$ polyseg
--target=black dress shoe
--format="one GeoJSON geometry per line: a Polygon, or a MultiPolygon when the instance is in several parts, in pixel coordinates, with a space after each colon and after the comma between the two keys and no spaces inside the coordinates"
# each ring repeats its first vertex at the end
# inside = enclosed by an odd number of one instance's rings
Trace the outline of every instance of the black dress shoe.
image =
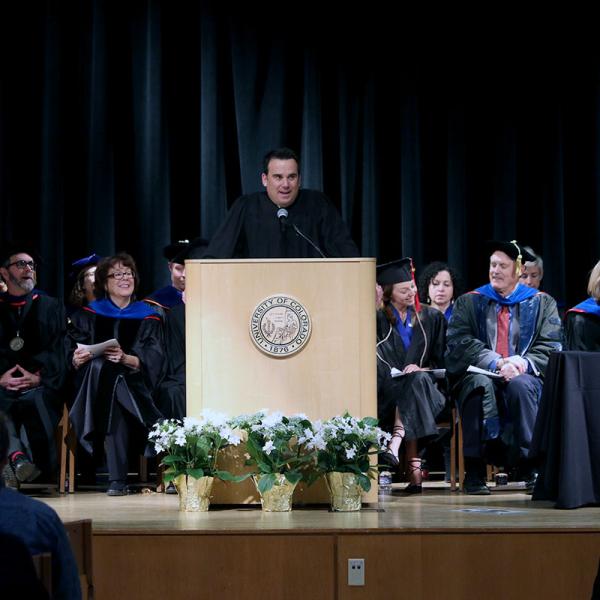
{"type": "Polygon", "coordinates": [[[28,460],[26,456],[22,454],[18,454],[15,458],[10,460],[10,465],[18,481],[22,483],[35,480],[41,473],[40,469],[35,464],[28,460]]]}
{"type": "Polygon", "coordinates": [[[410,495],[421,494],[422,492],[422,486],[421,484],[409,483],[409,485],[408,486],[404,488],[403,493],[406,494],[410,495]]]}
{"type": "Polygon", "coordinates": [[[491,493],[483,478],[475,477],[470,477],[466,476],[464,482],[464,493],[471,495],[490,495],[491,493]]]}
{"type": "Polygon", "coordinates": [[[492,494],[485,482],[486,472],[485,462],[480,457],[465,457],[465,463],[466,471],[463,486],[465,494],[476,495],[488,495],[492,494]]]}
{"type": "Polygon", "coordinates": [[[122,481],[118,481],[114,480],[115,481],[111,481],[108,489],[106,493],[109,496],[123,496],[127,495],[128,491],[127,487],[126,482],[122,481]]]}
{"type": "Polygon", "coordinates": [[[525,481],[525,492],[530,495],[533,494],[534,489],[536,482],[538,478],[538,472],[536,471],[532,471],[525,481]]]}
{"type": "Polygon", "coordinates": [[[166,494],[175,495],[178,493],[176,488],[173,482],[171,480],[171,483],[170,481],[165,489],[165,492],[166,494]]]}
{"type": "Polygon", "coordinates": [[[397,457],[393,453],[388,450],[386,450],[379,455],[379,464],[392,469],[393,470],[397,469],[399,465],[399,461],[397,457]]]}
{"type": "Polygon", "coordinates": [[[14,472],[11,466],[7,463],[4,468],[2,474],[6,487],[14,489],[18,489],[19,485],[14,472]]]}

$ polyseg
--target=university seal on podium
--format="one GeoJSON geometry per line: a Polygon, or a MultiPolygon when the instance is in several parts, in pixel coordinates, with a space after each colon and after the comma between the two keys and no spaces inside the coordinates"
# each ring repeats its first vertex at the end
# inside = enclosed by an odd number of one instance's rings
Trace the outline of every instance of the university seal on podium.
{"type": "Polygon", "coordinates": [[[255,345],[262,351],[271,356],[278,357],[284,357],[292,355],[302,349],[308,341],[311,333],[311,322],[309,313],[304,306],[296,298],[283,294],[277,294],[263,299],[253,310],[250,320],[250,336],[255,345]]]}

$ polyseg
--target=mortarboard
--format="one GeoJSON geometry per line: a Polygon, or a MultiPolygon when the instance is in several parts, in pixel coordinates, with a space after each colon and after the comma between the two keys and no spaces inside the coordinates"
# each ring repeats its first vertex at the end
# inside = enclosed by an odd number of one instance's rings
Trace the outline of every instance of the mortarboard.
{"type": "Polygon", "coordinates": [[[516,270],[517,274],[521,274],[522,265],[524,262],[536,260],[536,256],[527,250],[528,249],[519,245],[516,240],[508,241],[495,241],[494,240],[486,242],[486,247],[491,255],[495,251],[501,251],[508,255],[513,260],[516,262],[516,270]]]}
{"type": "Polygon", "coordinates": [[[103,258],[93,252],[91,255],[81,258],[71,263],[73,270],[69,274],[69,278],[75,279],[82,270],[90,266],[99,264],[97,263],[103,258]]]}
{"type": "Polygon", "coordinates": [[[189,240],[185,239],[186,240],[179,240],[168,245],[163,248],[163,256],[170,262],[174,262],[174,258],[182,251],[186,249],[190,244],[189,240]]]}
{"type": "MultiPolygon", "coordinates": [[[[378,284],[382,286],[387,285],[392,285],[396,283],[402,283],[412,281],[416,288],[412,258],[406,257],[401,259],[378,265],[376,269],[376,280],[378,284]]],[[[418,313],[421,309],[418,294],[415,297],[415,308],[418,313]]]]}
{"type": "Polygon", "coordinates": [[[201,258],[209,244],[209,243],[206,239],[198,237],[193,240],[183,248],[172,258],[171,262],[183,265],[186,259],[201,258]]]}
{"type": "Polygon", "coordinates": [[[412,258],[403,258],[401,259],[382,264],[376,267],[376,280],[379,285],[385,285],[405,282],[413,280],[412,258]]]}

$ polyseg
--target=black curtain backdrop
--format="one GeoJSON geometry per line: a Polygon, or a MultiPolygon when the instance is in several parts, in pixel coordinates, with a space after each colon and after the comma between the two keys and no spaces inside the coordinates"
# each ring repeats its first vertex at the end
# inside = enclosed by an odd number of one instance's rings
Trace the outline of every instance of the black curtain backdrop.
{"type": "Polygon", "coordinates": [[[224,11],[202,2],[117,1],[33,2],[0,9],[1,58],[0,103],[0,238],[35,239],[44,258],[38,286],[62,296],[70,261],[93,252],[130,251],[139,262],[143,294],[169,281],[161,248],[175,238],[210,237],[237,196],[260,189],[261,156],[272,147],[287,145],[301,152],[303,186],[323,190],[338,206],[364,256],[387,260],[410,254],[420,269],[430,260],[447,260],[462,272],[470,288],[487,281],[487,257],[481,246],[487,238],[514,239],[530,244],[545,259],[544,289],[569,306],[584,298],[587,274],[600,256],[600,61],[595,50],[554,45],[552,36],[533,45],[509,31],[491,40],[485,31],[456,45],[460,32],[413,31],[411,20],[401,20],[378,6],[342,17],[332,10],[326,17],[317,3],[304,4],[282,13],[279,7],[224,11]]]}

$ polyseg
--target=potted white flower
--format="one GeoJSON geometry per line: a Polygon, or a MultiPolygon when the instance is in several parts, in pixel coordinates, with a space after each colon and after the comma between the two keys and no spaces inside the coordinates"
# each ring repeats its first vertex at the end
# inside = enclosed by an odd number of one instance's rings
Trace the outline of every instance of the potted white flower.
{"type": "Polygon", "coordinates": [[[370,463],[370,456],[381,452],[386,448],[391,436],[377,426],[377,419],[370,417],[358,419],[347,413],[328,420],[314,422],[312,430],[307,430],[301,440],[309,450],[317,451],[316,472],[325,475],[331,495],[332,509],[338,511],[351,511],[360,510],[362,493],[370,490],[372,479],[377,479],[377,466],[370,463]]]}
{"type": "Polygon", "coordinates": [[[237,445],[241,441],[229,424],[226,415],[211,411],[205,410],[199,418],[185,417],[182,421],[173,419],[157,422],[149,433],[149,439],[153,442],[157,454],[165,453],[160,464],[165,466],[164,482],[174,481],[179,495],[180,510],[189,511],[208,510],[213,482],[215,477],[225,481],[241,481],[248,476],[236,476],[224,470],[219,470],[217,465],[220,452],[229,445],[237,445]]]}
{"type": "Polygon", "coordinates": [[[238,416],[230,422],[231,427],[243,430],[247,435],[246,445],[249,457],[246,464],[255,468],[254,480],[261,497],[263,511],[291,511],[293,491],[298,482],[306,478],[306,466],[313,461],[313,453],[308,453],[300,439],[306,431],[310,431],[312,426],[306,415],[299,414],[288,417],[279,412],[268,413],[265,409],[253,414],[238,416]]]}

